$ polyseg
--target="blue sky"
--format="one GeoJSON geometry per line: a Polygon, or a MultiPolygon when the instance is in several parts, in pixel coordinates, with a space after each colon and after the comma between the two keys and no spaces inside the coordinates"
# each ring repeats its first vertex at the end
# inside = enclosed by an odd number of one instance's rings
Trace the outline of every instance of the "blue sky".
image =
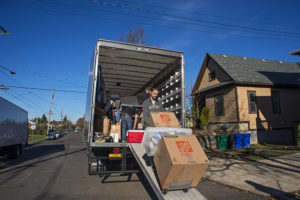
{"type": "MultiPolygon", "coordinates": [[[[17,75],[11,75],[4,70],[0,69],[0,85],[11,85],[71,90],[86,91],[88,66],[91,55],[97,39],[119,40],[120,35],[127,32],[131,28],[143,27],[145,31],[145,40],[147,45],[182,51],[184,52],[186,61],[186,79],[187,89],[191,87],[199,71],[206,52],[296,62],[300,61],[299,57],[289,55],[290,51],[300,48],[300,2],[296,0],[283,1],[257,0],[230,0],[226,1],[216,0],[189,0],[185,1],[173,0],[160,1],[150,0],[143,1],[131,0],[99,0],[44,0],[40,1],[30,0],[23,1],[15,0],[0,1],[0,26],[4,27],[12,36],[0,35],[0,65],[15,71],[17,75]],[[256,30],[247,30],[257,33],[241,32],[247,29],[237,29],[200,22],[200,20],[255,28],[256,30]],[[81,6],[80,8],[62,6],[56,3],[60,3],[81,6]],[[108,2],[115,3],[115,6],[105,5],[98,2],[108,2]],[[116,7],[120,4],[130,7],[130,9],[116,7]],[[272,30],[278,32],[257,31],[257,29],[272,30]],[[217,26],[218,28],[205,27],[204,25],[217,26]],[[146,17],[131,16],[127,14],[141,15],[146,17]],[[155,8],[145,4],[157,5],[155,8]],[[172,21],[182,21],[182,23],[173,23],[172,21]],[[86,6],[91,9],[81,9],[86,6]],[[127,3],[136,1],[140,3],[127,3]],[[136,10],[141,9],[147,13],[136,10]],[[103,12],[104,9],[111,12],[103,12]],[[92,9],[103,9],[97,11],[92,9]],[[161,7],[168,7],[168,10],[161,7]],[[117,15],[121,13],[126,15],[117,15]]],[[[51,91],[28,90],[12,88],[6,92],[0,89],[0,96],[9,100],[29,111],[29,118],[39,117],[44,113],[49,113],[51,91]],[[11,95],[17,96],[17,99],[11,95]]],[[[85,94],[55,92],[53,114],[52,119],[60,120],[61,111],[74,122],[84,114],[85,94]]]]}

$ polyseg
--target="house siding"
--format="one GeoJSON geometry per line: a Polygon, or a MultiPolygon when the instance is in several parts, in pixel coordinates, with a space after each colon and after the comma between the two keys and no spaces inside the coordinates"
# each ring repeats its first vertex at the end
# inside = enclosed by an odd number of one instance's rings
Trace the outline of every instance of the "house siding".
{"type": "Polygon", "coordinates": [[[300,121],[300,104],[297,102],[300,102],[300,89],[292,88],[282,88],[260,87],[252,87],[238,86],[237,89],[238,100],[240,120],[243,121],[249,121],[249,128],[253,130],[256,129],[264,129],[269,130],[281,128],[292,128],[295,121],[300,121]],[[257,113],[251,115],[249,112],[248,98],[247,91],[255,91],[257,100],[257,113]],[[273,90],[279,92],[281,112],[279,113],[273,113],[273,107],[271,93],[273,90]]]}
{"type": "Polygon", "coordinates": [[[209,109],[210,111],[210,115],[209,122],[213,123],[220,122],[237,122],[236,97],[235,92],[235,88],[233,87],[229,87],[216,91],[212,91],[208,93],[205,95],[206,101],[206,105],[209,109]],[[225,95],[224,96],[224,115],[218,116],[215,115],[215,102],[214,98],[216,95],[220,95],[221,94],[225,95]]]}
{"type": "Polygon", "coordinates": [[[223,71],[220,68],[213,60],[209,59],[208,63],[204,71],[204,73],[198,89],[198,90],[214,85],[219,83],[222,82],[231,80],[229,76],[223,71]],[[214,70],[216,73],[216,77],[213,81],[209,81],[209,73],[213,72],[214,70]]]}

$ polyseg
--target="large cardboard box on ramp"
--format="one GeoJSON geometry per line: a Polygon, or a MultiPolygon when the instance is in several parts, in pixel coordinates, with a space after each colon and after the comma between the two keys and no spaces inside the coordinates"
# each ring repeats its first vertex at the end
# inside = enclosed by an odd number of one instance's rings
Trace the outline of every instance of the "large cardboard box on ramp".
{"type": "Polygon", "coordinates": [[[162,189],[167,190],[188,189],[197,185],[207,168],[209,164],[208,158],[199,143],[195,135],[164,135],[158,146],[158,148],[154,158],[154,162],[161,187],[162,189]]]}
{"type": "Polygon", "coordinates": [[[146,126],[151,127],[168,127],[181,128],[181,126],[177,118],[173,112],[151,112],[149,118],[148,125],[146,126]]]}

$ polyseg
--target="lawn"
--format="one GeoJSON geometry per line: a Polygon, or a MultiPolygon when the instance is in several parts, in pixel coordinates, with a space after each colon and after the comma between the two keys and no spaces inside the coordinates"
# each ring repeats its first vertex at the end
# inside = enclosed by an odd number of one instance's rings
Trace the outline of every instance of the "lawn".
{"type": "Polygon", "coordinates": [[[40,142],[45,140],[45,135],[32,135],[34,136],[30,135],[28,137],[28,143],[35,143],[40,142]]]}
{"type": "Polygon", "coordinates": [[[256,145],[251,145],[251,147],[250,148],[240,149],[232,149],[224,150],[224,151],[216,149],[217,150],[207,150],[206,152],[209,157],[219,157],[233,159],[252,161],[255,161],[263,159],[268,159],[272,158],[289,154],[296,153],[300,152],[300,150],[297,150],[295,146],[270,145],[266,144],[265,145],[255,144],[256,145]]]}

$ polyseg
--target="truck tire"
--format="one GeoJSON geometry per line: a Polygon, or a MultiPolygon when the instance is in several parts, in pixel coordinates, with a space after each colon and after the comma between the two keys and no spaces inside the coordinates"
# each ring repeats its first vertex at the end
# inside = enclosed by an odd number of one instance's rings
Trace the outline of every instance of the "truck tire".
{"type": "Polygon", "coordinates": [[[7,154],[8,158],[17,158],[21,156],[22,152],[22,144],[19,144],[12,146],[8,149],[8,153],[7,154]]]}

